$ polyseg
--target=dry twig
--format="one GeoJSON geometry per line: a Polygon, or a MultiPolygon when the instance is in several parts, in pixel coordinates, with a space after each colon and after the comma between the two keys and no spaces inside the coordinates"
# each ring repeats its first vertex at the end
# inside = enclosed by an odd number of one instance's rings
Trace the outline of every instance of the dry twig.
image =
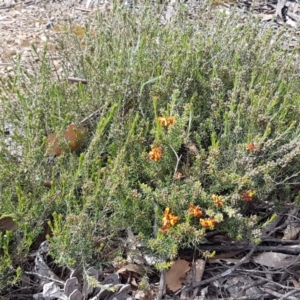
{"type": "MultiPolygon", "coordinates": [[[[227,252],[238,251],[245,251],[250,250],[253,248],[251,246],[245,245],[220,245],[209,244],[205,245],[201,245],[201,250],[206,250],[210,251],[210,250],[214,251],[218,251],[222,252],[223,251],[227,252]]],[[[255,252],[273,252],[287,254],[294,255],[298,255],[300,254],[300,245],[298,241],[298,243],[299,247],[295,248],[290,248],[282,246],[257,246],[255,252]]]]}
{"type": "Polygon", "coordinates": [[[255,246],[250,246],[252,247],[248,254],[239,261],[239,263],[238,263],[231,268],[220,274],[212,277],[208,279],[197,282],[189,286],[184,287],[183,290],[188,289],[193,289],[197,287],[203,286],[212,282],[218,280],[231,274],[232,273],[240,266],[251,257],[252,254],[256,251],[257,247],[257,245],[253,245],[255,246]]]}
{"type": "Polygon", "coordinates": [[[165,287],[165,283],[166,269],[165,269],[161,271],[160,280],[159,286],[159,290],[156,300],[160,300],[162,299],[165,287]]]}
{"type": "Polygon", "coordinates": [[[73,77],[69,77],[68,80],[69,82],[74,83],[78,83],[87,84],[88,82],[86,79],[73,77]]]}

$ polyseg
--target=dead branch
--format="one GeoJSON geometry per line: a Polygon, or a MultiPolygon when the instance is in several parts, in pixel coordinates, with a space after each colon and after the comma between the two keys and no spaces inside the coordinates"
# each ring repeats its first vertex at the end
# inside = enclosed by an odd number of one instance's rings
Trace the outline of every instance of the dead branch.
{"type": "Polygon", "coordinates": [[[263,239],[262,242],[267,242],[280,244],[285,245],[300,245],[300,241],[298,240],[285,240],[274,238],[265,238],[267,239],[263,239]]]}
{"type": "Polygon", "coordinates": [[[296,289],[292,290],[285,294],[281,297],[278,299],[281,300],[289,299],[290,296],[300,291],[299,290],[299,289],[294,288],[296,289]]]}
{"type": "Polygon", "coordinates": [[[64,281],[56,280],[58,279],[48,277],[35,272],[24,271],[26,272],[23,272],[27,275],[33,275],[43,279],[45,279],[50,282],[54,282],[60,285],[64,285],[65,283],[64,281]]]}
{"type": "Polygon", "coordinates": [[[269,287],[272,285],[275,286],[280,287],[282,289],[294,290],[296,289],[299,293],[300,291],[300,289],[294,288],[296,287],[285,286],[279,283],[274,281],[267,278],[262,277],[257,275],[251,274],[248,273],[247,270],[240,271],[242,272],[240,273],[245,274],[257,279],[262,280],[260,281],[265,281],[265,282],[270,284],[269,287]]]}
{"type": "MultiPolygon", "coordinates": [[[[204,244],[206,245],[201,245],[201,250],[216,251],[224,252],[241,251],[248,251],[252,249],[252,247],[248,245],[222,245],[208,244],[204,244]]],[[[295,245],[299,245],[299,248],[290,248],[282,246],[257,246],[255,252],[273,252],[286,254],[295,255],[299,255],[300,253],[300,245],[299,241],[295,241],[295,245]]]]}
{"type": "Polygon", "coordinates": [[[89,82],[85,79],[73,77],[69,77],[68,80],[69,82],[74,83],[79,83],[86,84],[89,82]]]}
{"type": "MultiPolygon", "coordinates": [[[[255,295],[248,296],[244,296],[238,297],[239,300],[255,300],[264,299],[270,295],[267,293],[264,294],[259,294],[255,296],[255,295]]],[[[235,297],[231,297],[229,298],[225,298],[222,300],[236,300],[237,298],[235,297]]]]}
{"type": "Polygon", "coordinates": [[[244,257],[235,265],[224,272],[218,275],[212,277],[208,279],[200,281],[188,286],[184,287],[183,290],[188,289],[193,289],[197,287],[203,286],[212,282],[218,280],[231,274],[240,266],[251,257],[252,254],[256,251],[257,247],[257,245],[253,245],[248,247],[251,248],[251,249],[248,254],[244,257]]]}
{"type": "Polygon", "coordinates": [[[75,10],[77,10],[85,12],[92,12],[92,10],[79,7],[75,7],[75,10]]]}
{"type": "Polygon", "coordinates": [[[160,300],[162,299],[165,287],[165,283],[166,269],[165,269],[161,271],[160,280],[159,286],[159,290],[156,300],[160,300]]]}
{"type": "MultiPolygon", "coordinates": [[[[270,294],[271,295],[277,298],[283,298],[281,297],[285,296],[280,293],[272,290],[273,289],[267,288],[262,288],[262,292],[263,291],[270,294]]],[[[297,300],[298,298],[290,296],[287,298],[284,299],[293,300],[297,300]]]]}
{"type": "Polygon", "coordinates": [[[88,116],[86,117],[82,120],[81,120],[80,124],[82,125],[86,125],[85,124],[99,116],[101,111],[100,109],[99,109],[95,111],[88,116]]]}

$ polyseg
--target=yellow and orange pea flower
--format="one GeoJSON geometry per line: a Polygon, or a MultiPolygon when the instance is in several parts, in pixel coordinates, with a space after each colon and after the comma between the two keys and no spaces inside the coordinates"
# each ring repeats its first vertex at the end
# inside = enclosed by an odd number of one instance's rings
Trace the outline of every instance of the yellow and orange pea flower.
{"type": "Polygon", "coordinates": [[[251,142],[248,144],[247,143],[246,149],[251,152],[257,152],[261,149],[259,148],[257,148],[257,147],[254,143],[253,141],[251,142]]]}
{"type": "Polygon", "coordinates": [[[176,225],[178,221],[178,216],[175,215],[171,213],[171,211],[169,207],[166,207],[165,211],[164,212],[164,216],[162,220],[162,225],[160,229],[165,233],[172,227],[176,225]]]}
{"type": "Polygon", "coordinates": [[[175,118],[173,117],[169,117],[168,120],[168,124],[171,125],[175,124],[175,118]]]}
{"type": "Polygon", "coordinates": [[[214,204],[216,207],[220,207],[224,205],[225,201],[223,198],[223,197],[215,195],[214,193],[212,196],[212,197],[214,204]]]}
{"type": "Polygon", "coordinates": [[[195,216],[193,217],[200,218],[203,214],[203,213],[200,207],[198,206],[195,207],[194,204],[191,203],[189,207],[189,212],[190,212],[195,216]]]}
{"type": "Polygon", "coordinates": [[[173,117],[167,117],[169,118],[164,117],[160,117],[159,116],[158,121],[163,127],[168,128],[169,125],[173,125],[175,122],[175,118],[173,117]]]}
{"type": "Polygon", "coordinates": [[[247,143],[246,149],[250,151],[254,151],[255,147],[254,143],[252,142],[248,144],[247,143]]]}
{"type": "Polygon", "coordinates": [[[162,151],[161,147],[155,147],[149,152],[148,156],[150,159],[156,161],[154,162],[158,162],[162,157],[162,151]]]}
{"type": "Polygon", "coordinates": [[[216,222],[215,218],[211,217],[210,218],[200,219],[200,225],[205,228],[208,229],[214,229],[215,226],[217,222],[216,222]]]}
{"type": "Polygon", "coordinates": [[[252,201],[254,196],[255,196],[255,192],[254,191],[250,189],[251,190],[245,191],[247,192],[242,193],[241,198],[242,196],[242,199],[248,202],[251,202],[252,201]]]}

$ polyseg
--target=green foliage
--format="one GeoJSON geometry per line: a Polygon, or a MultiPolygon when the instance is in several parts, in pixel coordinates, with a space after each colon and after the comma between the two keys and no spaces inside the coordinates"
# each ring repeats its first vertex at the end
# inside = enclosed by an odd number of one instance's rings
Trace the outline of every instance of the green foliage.
{"type": "MultiPolygon", "coordinates": [[[[3,83],[1,98],[0,211],[1,216],[11,215],[17,224],[16,229],[0,234],[1,274],[11,266],[16,269],[30,250],[33,243],[47,223],[51,229],[51,252],[57,263],[70,266],[100,264],[115,257],[116,238],[130,229],[144,240],[152,251],[164,257],[175,257],[179,247],[200,245],[207,229],[189,210],[190,202],[202,209],[204,219],[214,218],[216,227],[227,231],[229,235],[238,238],[258,239],[259,216],[251,216],[245,208],[245,193],[255,192],[251,206],[260,201],[266,201],[271,208],[293,202],[300,180],[299,166],[300,142],[300,94],[297,47],[292,53],[285,48],[286,36],[263,28],[254,20],[249,18],[247,25],[240,21],[238,13],[234,12],[228,16],[209,10],[202,10],[201,18],[190,21],[185,7],[179,8],[170,24],[160,26],[156,8],[146,6],[138,10],[129,11],[116,7],[113,13],[101,14],[86,27],[84,38],[70,29],[57,43],[67,72],[88,80],[88,85],[71,85],[65,80],[56,80],[51,70],[51,62],[45,53],[39,57],[40,65],[32,75],[19,66],[15,79],[3,83]],[[88,124],[88,140],[79,153],[71,152],[67,147],[59,157],[50,160],[45,151],[46,134],[54,132],[60,135],[71,122],[76,124],[99,108],[100,116],[88,124]],[[167,206],[179,220],[165,231],[161,229],[167,206]],[[15,128],[8,144],[3,128],[9,123],[15,128]],[[155,147],[161,149],[161,157],[155,161],[148,155],[155,147]],[[174,118],[175,122],[166,126],[159,121],[159,117],[174,118]],[[224,204],[216,207],[212,195],[224,198],[224,204]],[[51,187],[45,187],[43,181],[51,181],[51,187]]],[[[1,278],[0,289],[5,283],[5,278],[1,278]]]]}

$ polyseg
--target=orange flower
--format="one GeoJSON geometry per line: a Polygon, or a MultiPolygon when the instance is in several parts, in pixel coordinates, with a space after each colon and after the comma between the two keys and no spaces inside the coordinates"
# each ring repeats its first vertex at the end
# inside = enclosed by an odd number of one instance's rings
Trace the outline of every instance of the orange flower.
{"type": "Polygon", "coordinates": [[[249,143],[246,147],[246,149],[250,151],[251,152],[257,152],[261,149],[259,148],[257,148],[255,144],[253,143],[255,142],[253,142],[249,143]]]}
{"type": "Polygon", "coordinates": [[[245,191],[247,192],[242,193],[242,199],[248,202],[251,202],[252,201],[255,194],[255,192],[254,191],[250,189],[251,190],[245,191]]]}
{"type": "Polygon", "coordinates": [[[195,216],[193,217],[200,218],[203,214],[203,213],[200,207],[198,206],[195,207],[194,204],[191,203],[189,207],[189,211],[195,216]]]}
{"type": "Polygon", "coordinates": [[[169,117],[168,120],[168,125],[173,125],[175,122],[175,118],[173,117],[169,117]]]}
{"type": "Polygon", "coordinates": [[[177,225],[176,224],[178,221],[178,216],[172,215],[170,219],[170,222],[171,226],[177,225]]]}
{"type": "Polygon", "coordinates": [[[170,208],[168,207],[167,206],[164,212],[164,216],[162,220],[162,225],[160,229],[165,233],[173,226],[175,226],[178,221],[178,216],[172,214],[170,208]]]}
{"type": "Polygon", "coordinates": [[[254,143],[252,142],[250,143],[246,146],[246,149],[250,151],[254,151],[255,147],[254,143]]]}
{"type": "Polygon", "coordinates": [[[169,215],[171,212],[170,208],[168,207],[167,206],[164,212],[164,215],[169,215]]]}
{"type": "Polygon", "coordinates": [[[218,207],[224,206],[223,205],[225,201],[221,196],[218,196],[213,194],[212,196],[213,202],[214,200],[214,204],[217,208],[218,207]]]}
{"type": "Polygon", "coordinates": [[[214,229],[215,226],[217,222],[216,222],[215,218],[211,217],[210,218],[200,219],[200,223],[202,227],[210,229],[214,229]]]}
{"type": "Polygon", "coordinates": [[[160,117],[159,116],[158,121],[163,127],[168,128],[169,125],[173,125],[175,122],[175,118],[173,117],[167,117],[169,118],[164,117],[160,117]]]}
{"type": "Polygon", "coordinates": [[[166,118],[164,117],[160,117],[159,116],[158,121],[162,126],[167,127],[168,126],[168,122],[166,118]]]}
{"type": "Polygon", "coordinates": [[[156,148],[151,148],[153,149],[149,152],[148,156],[150,159],[156,161],[154,162],[158,162],[161,159],[162,155],[162,151],[161,147],[154,147],[156,148]]]}

